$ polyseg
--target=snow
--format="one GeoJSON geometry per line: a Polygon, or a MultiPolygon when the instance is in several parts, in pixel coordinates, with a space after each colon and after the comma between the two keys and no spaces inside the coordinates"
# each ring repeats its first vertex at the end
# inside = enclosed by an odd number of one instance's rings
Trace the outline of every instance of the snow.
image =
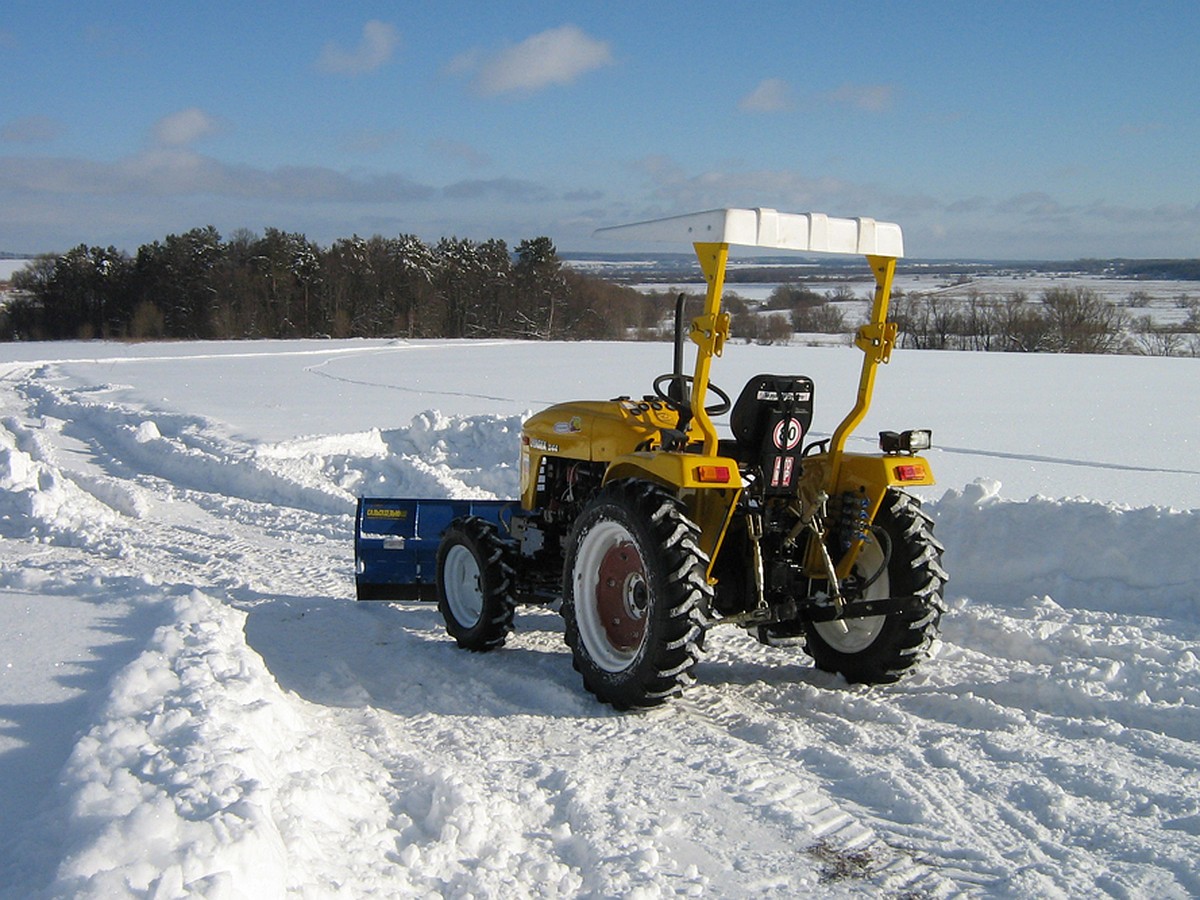
{"type": "MultiPolygon", "coordinates": [[[[203,896],[704,897],[921,895],[1186,897],[1200,894],[1200,427],[1194,408],[1200,360],[898,351],[878,377],[875,407],[852,444],[868,450],[879,428],[932,427],[937,487],[922,491],[952,572],[939,654],[898,686],[862,689],[815,670],[799,651],[764,647],[733,630],[713,631],[694,686],[683,698],[645,714],[620,714],[594,703],[578,682],[554,611],[522,608],[509,646],[493,655],[458,652],[431,605],[353,603],[352,510],[356,495],[513,496],[519,422],[531,411],[558,400],[640,394],[670,362],[667,345],[480,342],[301,341],[153,344],[16,344],[0,346],[0,864],[0,897],[203,896]]],[[[758,371],[802,372],[816,379],[816,431],[828,435],[853,400],[861,354],[852,349],[729,345],[712,375],[732,392],[758,371]]]]}

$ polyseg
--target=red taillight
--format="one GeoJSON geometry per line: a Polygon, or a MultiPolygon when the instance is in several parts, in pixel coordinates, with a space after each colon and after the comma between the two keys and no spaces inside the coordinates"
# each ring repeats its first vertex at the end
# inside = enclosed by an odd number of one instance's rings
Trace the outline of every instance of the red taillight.
{"type": "Polygon", "coordinates": [[[926,479],[927,475],[925,467],[921,465],[913,464],[897,465],[894,470],[896,478],[901,482],[922,481],[926,479]]]}
{"type": "Polygon", "coordinates": [[[698,482],[705,483],[729,483],[731,479],[731,474],[729,466],[707,465],[702,465],[695,468],[694,472],[695,478],[698,482]]]}

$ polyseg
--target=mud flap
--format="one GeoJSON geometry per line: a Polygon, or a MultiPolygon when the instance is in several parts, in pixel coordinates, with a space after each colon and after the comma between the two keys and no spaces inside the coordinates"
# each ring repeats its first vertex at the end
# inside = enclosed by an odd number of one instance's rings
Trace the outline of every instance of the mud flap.
{"type": "Polygon", "coordinates": [[[355,523],[355,554],[356,594],[358,600],[436,600],[436,556],[442,534],[454,519],[466,516],[478,516],[503,528],[511,512],[520,506],[516,500],[476,500],[359,498],[355,523]]]}

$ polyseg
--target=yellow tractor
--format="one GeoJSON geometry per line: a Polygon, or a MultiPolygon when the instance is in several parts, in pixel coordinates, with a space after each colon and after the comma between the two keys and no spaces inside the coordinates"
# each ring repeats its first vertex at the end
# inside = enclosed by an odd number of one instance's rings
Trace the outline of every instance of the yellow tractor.
{"type": "Polygon", "coordinates": [[[587,690],[620,709],[656,705],[689,685],[708,630],[720,624],[741,627],[765,643],[803,646],[819,667],[860,683],[892,683],[928,655],[944,611],[942,553],[931,522],[905,488],[934,484],[931,467],[918,453],[931,445],[927,429],[881,433],[879,454],[848,453],[844,445],[869,408],[877,366],[889,361],[897,331],[886,319],[896,260],[904,254],[901,229],[895,224],[868,219],[729,208],[604,229],[597,234],[634,240],[692,242],[707,283],[704,308],[685,331],[682,301],[677,305],[673,370],[653,380],[653,394],[554,405],[525,421],[520,442],[520,500],[482,501],[365,498],[359,502],[356,533],[357,586],[359,599],[436,598],[449,634],[464,648],[481,652],[504,645],[519,602],[561,603],[567,642],[587,690]],[[871,311],[854,342],[864,355],[856,403],[828,439],[806,443],[813,412],[813,383],[807,376],[762,374],[749,380],[735,401],[709,380],[711,364],[725,349],[731,318],[720,309],[730,245],[802,252],[863,254],[876,279],[871,311]],[[729,412],[729,436],[721,437],[712,419],[729,412]],[[695,344],[694,365],[685,372],[685,339],[695,344]]]}

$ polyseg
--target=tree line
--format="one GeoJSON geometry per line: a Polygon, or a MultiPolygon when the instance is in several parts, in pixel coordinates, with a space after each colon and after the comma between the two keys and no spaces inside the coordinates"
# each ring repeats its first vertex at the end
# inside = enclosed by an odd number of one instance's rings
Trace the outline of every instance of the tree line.
{"type": "Polygon", "coordinates": [[[1200,356],[1200,302],[1182,294],[1176,302],[1184,314],[1179,322],[1169,324],[1155,321],[1149,316],[1133,317],[1124,306],[1112,302],[1088,287],[1056,287],[1042,291],[1036,300],[1019,291],[1006,295],[968,294],[966,298],[949,298],[931,294],[900,295],[892,302],[891,317],[898,325],[900,346],[921,349],[933,349],[1108,354],[1117,353],[1169,356],[1200,356]]]}
{"type": "MultiPolygon", "coordinates": [[[[1035,299],[1020,291],[1002,295],[970,292],[965,297],[928,293],[896,291],[891,300],[889,318],[898,325],[898,346],[914,349],[1081,353],[1106,354],[1117,353],[1168,356],[1200,356],[1200,300],[1181,294],[1175,302],[1181,313],[1173,323],[1159,322],[1146,315],[1133,316],[1126,307],[1144,305],[1149,299],[1137,291],[1123,304],[1114,303],[1088,287],[1054,287],[1041,292],[1035,299]]],[[[862,301],[845,286],[822,294],[802,285],[782,284],[775,288],[765,302],[755,306],[734,293],[726,293],[724,307],[732,316],[731,336],[763,344],[791,341],[797,334],[851,335],[860,324],[845,313],[848,301],[862,301]]]]}
{"type": "MultiPolygon", "coordinates": [[[[549,237],[522,240],[512,251],[503,240],[472,241],[450,236],[430,245],[414,235],[343,238],[324,249],[300,234],[269,228],[261,236],[239,229],[226,241],[211,225],[141,246],[134,256],[114,248],[82,245],[60,255],[44,255],[13,276],[13,295],[0,313],[0,340],[109,339],[199,339],[329,337],[580,339],[660,339],[670,335],[671,292],[641,292],[564,267],[549,237]]],[[[971,292],[965,297],[896,292],[890,305],[902,348],[1021,352],[1129,353],[1200,356],[1200,301],[1180,296],[1181,321],[1168,325],[1132,315],[1088,287],[1054,287],[1034,299],[1020,291],[1001,296],[971,292]]],[[[802,284],[779,284],[764,304],[750,303],[731,291],[724,298],[733,337],[761,343],[788,342],[798,334],[850,335],[859,324],[846,315],[847,303],[858,299],[847,286],[822,294],[802,284]]]]}
{"type": "Polygon", "coordinates": [[[565,268],[547,236],[522,240],[512,252],[503,240],[473,241],[450,236],[430,245],[414,235],[343,238],[324,249],[300,234],[269,228],[260,236],[240,229],[226,241],[211,225],[141,246],[134,256],[111,247],[81,245],[61,255],[44,255],[14,275],[12,299],[0,313],[0,340],[91,339],[196,339],[328,337],[595,339],[620,338],[657,320],[652,298],[565,268]]]}

